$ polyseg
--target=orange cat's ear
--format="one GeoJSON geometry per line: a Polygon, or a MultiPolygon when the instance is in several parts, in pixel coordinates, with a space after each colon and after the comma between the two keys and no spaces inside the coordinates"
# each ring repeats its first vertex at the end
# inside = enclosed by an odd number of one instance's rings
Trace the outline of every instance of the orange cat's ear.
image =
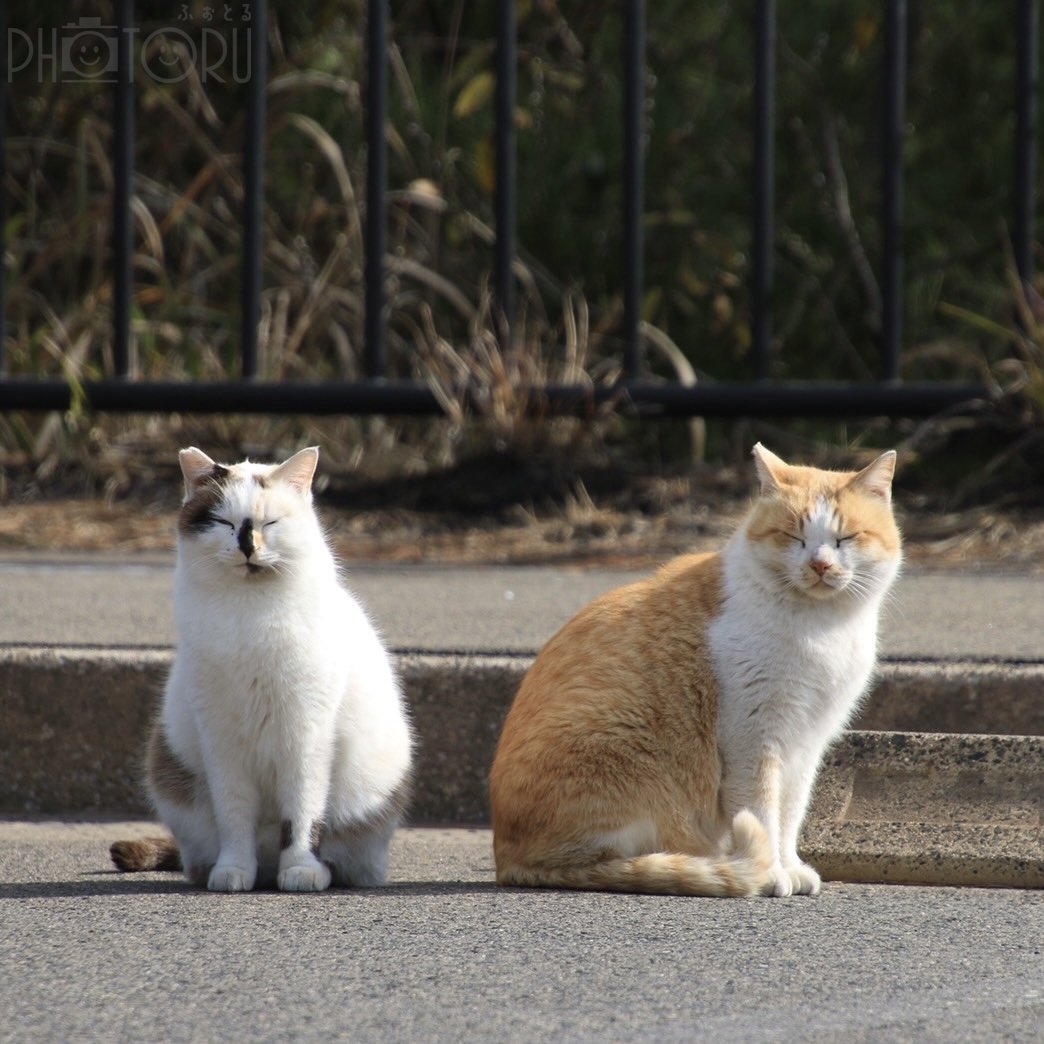
{"type": "Polygon", "coordinates": [[[778,491],[783,482],[788,466],[783,460],[764,447],[761,443],[756,443],[752,451],[762,494],[768,494],[778,491]]]}
{"type": "Polygon", "coordinates": [[[207,454],[195,447],[190,447],[179,451],[179,462],[185,482],[186,495],[191,495],[199,486],[213,475],[217,465],[207,454]]]}
{"type": "Polygon", "coordinates": [[[851,480],[850,485],[870,495],[882,499],[889,504],[891,500],[891,487],[897,460],[897,453],[891,450],[884,453],[868,466],[861,471],[851,480]]]}
{"type": "Polygon", "coordinates": [[[301,450],[276,468],[270,477],[275,480],[285,482],[301,494],[305,495],[309,493],[319,457],[318,447],[309,447],[301,450]]]}

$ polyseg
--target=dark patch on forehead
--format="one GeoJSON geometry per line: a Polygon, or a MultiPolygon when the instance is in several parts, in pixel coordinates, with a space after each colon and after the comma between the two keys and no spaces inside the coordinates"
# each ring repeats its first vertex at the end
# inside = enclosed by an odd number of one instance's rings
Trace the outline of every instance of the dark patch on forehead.
{"type": "Polygon", "coordinates": [[[216,464],[210,475],[198,485],[191,496],[182,506],[179,513],[178,524],[179,530],[188,535],[204,531],[215,521],[214,510],[223,499],[224,493],[221,483],[229,474],[229,469],[216,464]]]}

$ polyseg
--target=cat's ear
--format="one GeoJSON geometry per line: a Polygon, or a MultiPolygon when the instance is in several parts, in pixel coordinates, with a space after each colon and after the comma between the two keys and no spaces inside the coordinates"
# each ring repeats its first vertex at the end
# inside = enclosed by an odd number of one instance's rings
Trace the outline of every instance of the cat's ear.
{"type": "Polygon", "coordinates": [[[276,468],[270,477],[275,480],[285,482],[302,495],[307,495],[310,491],[319,456],[318,447],[309,447],[301,450],[276,468]]]}
{"type": "Polygon", "coordinates": [[[220,470],[220,466],[202,451],[195,447],[190,447],[179,451],[179,461],[185,482],[186,495],[191,495],[198,487],[211,478],[220,470]]]}
{"type": "Polygon", "coordinates": [[[876,460],[854,476],[849,485],[863,492],[881,499],[887,503],[891,503],[891,488],[897,460],[896,451],[890,450],[879,456],[876,460]]]}
{"type": "Polygon", "coordinates": [[[760,442],[755,444],[752,451],[762,494],[770,494],[778,491],[783,483],[788,466],[784,461],[766,448],[760,442]]]}

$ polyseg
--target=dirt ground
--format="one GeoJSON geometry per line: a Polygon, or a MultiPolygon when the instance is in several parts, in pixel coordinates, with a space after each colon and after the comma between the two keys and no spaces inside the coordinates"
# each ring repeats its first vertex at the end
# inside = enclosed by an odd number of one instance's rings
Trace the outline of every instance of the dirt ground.
{"type": "MultiPolygon", "coordinates": [[[[513,564],[554,563],[651,566],[679,552],[720,548],[750,501],[751,476],[726,469],[708,469],[682,477],[592,473],[550,483],[544,475],[523,474],[500,465],[377,483],[346,483],[326,476],[318,483],[317,504],[337,553],[347,561],[513,564]]],[[[118,495],[24,494],[0,502],[0,551],[98,551],[123,553],[172,550],[179,486],[166,481],[118,495]]],[[[907,561],[922,567],[1044,572],[1044,511],[982,507],[947,512],[928,505],[924,495],[899,487],[895,498],[905,537],[907,561]]]]}

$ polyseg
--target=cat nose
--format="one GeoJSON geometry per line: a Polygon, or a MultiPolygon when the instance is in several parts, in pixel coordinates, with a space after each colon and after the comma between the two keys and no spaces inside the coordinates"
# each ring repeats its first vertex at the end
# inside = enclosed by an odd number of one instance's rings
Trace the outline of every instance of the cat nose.
{"type": "Polygon", "coordinates": [[[831,563],[825,559],[817,558],[813,558],[809,563],[812,569],[821,577],[831,568],[831,563]]]}
{"type": "Polygon", "coordinates": [[[243,523],[239,530],[237,537],[238,546],[246,558],[249,560],[256,549],[254,535],[254,530],[252,520],[248,518],[243,523]]]}

